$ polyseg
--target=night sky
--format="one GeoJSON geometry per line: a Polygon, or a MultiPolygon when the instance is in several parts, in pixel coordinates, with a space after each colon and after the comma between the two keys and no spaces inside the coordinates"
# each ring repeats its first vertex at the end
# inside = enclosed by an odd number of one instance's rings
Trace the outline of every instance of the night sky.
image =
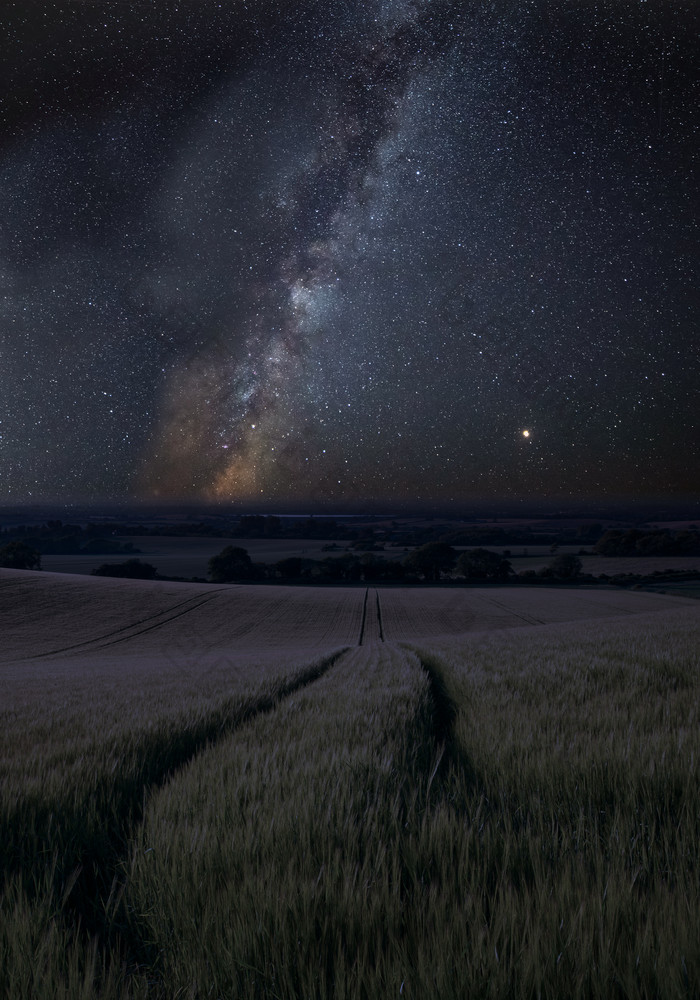
{"type": "Polygon", "coordinates": [[[262,0],[16,1],[0,12],[0,376],[0,501],[156,499],[282,503],[446,503],[492,498],[681,497],[700,491],[700,306],[698,295],[699,4],[694,0],[479,0],[341,0],[322,3],[262,0]]]}

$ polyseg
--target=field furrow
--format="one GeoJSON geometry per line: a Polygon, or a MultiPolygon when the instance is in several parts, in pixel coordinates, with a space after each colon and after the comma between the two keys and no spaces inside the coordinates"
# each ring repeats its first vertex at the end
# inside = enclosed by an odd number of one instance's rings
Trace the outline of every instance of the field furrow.
{"type": "MultiPolygon", "coordinates": [[[[430,677],[445,729],[447,771],[439,779],[449,793],[441,822],[426,830],[421,849],[431,876],[432,893],[426,896],[425,926],[450,928],[449,941],[442,945],[445,962],[433,982],[438,995],[490,996],[510,996],[513,982],[519,996],[559,996],[692,997],[700,990],[700,949],[695,928],[700,924],[700,870],[695,849],[700,832],[698,777],[700,694],[700,618],[695,609],[678,609],[650,621],[630,619],[530,629],[524,635],[505,632],[437,640],[428,647],[414,647],[430,677]],[[469,968],[459,966],[457,955],[473,956],[469,968]]],[[[424,959],[421,996],[429,996],[430,961],[424,959]]]]}
{"type": "Polygon", "coordinates": [[[38,656],[68,647],[96,641],[164,615],[219,588],[182,584],[155,583],[150,581],[129,581],[0,570],[0,579],[5,584],[0,591],[0,633],[2,640],[0,663],[29,656],[38,656]]]}
{"type": "Polygon", "coordinates": [[[133,623],[129,623],[109,633],[56,649],[47,651],[19,659],[33,659],[79,653],[92,655],[111,646],[137,639],[151,631],[166,626],[183,616],[196,610],[213,599],[216,594],[200,595],[189,598],[166,609],[147,616],[133,623]]]}
{"type": "MultiPolygon", "coordinates": [[[[253,665],[217,685],[217,693],[208,697],[192,691],[188,700],[182,685],[138,717],[127,703],[94,705],[89,713],[78,710],[57,721],[49,705],[43,712],[2,711],[0,719],[4,723],[0,769],[3,790],[0,796],[0,860],[3,868],[20,868],[53,848],[68,853],[76,864],[105,826],[122,826],[142,800],[144,789],[157,783],[200,749],[254,714],[270,709],[282,698],[322,675],[340,654],[335,652],[308,663],[292,662],[253,665]],[[7,739],[12,724],[14,740],[7,739]],[[129,723],[124,725],[125,709],[129,723]]],[[[98,692],[106,701],[115,689],[98,692]]]]}
{"type": "Polygon", "coordinates": [[[0,810],[0,952],[9,985],[7,997],[49,998],[65,991],[72,996],[97,956],[97,945],[103,950],[107,981],[116,973],[108,958],[109,947],[123,953],[104,917],[121,876],[121,858],[149,793],[201,751],[212,746],[251,719],[274,709],[285,699],[320,678],[342,654],[340,650],[310,663],[277,665],[262,682],[252,673],[239,679],[239,692],[210,701],[161,705],[159,714],[140,730],[133,717],[110,732],[102,728],[87,741],[74,733],[54,748],[54,759],[44,743],[40,772],[14,748],[14,758],[7,749],[2,760],[0,810]],[[41,939],[42,960],[52,963],[52,973],[44,979],[34,950],[41,939]],[[73,956],[66,971],[66,955],[73,956]],[[19,924],[16,918],[20,910],[24,915],[19,924]]]}
{"type": "Polygon", "coordinates": [[[384,641],[379,594],[374,588],[368,588],[365,593],[363,605],[363,622],[358,645],[364,645],[375,642],[384,641]]]}
{"type": "Polygon", "coordinates": [[[133,939],[149,943],[145,953],[153,957],[157,996],[306,997],[366,996],[398,993],[403,977],[400,960],[386,945],[401,935],[407,875],[391,845],[416,818],[416,788],[425,790],[435,758],[431,700],[426,676],[415,657],[381,643],[348,652],[318,683],[199,757],[152,799],[134,849],[126,895],[133,939]],[[256,913],[252,925],[246,914],[256,913]]]}
{"type": "Polygon", "coordinates": [[[700,832],[700,606],[691,600],[609,588],[208,586],[91,579],[2,571],[0,575],[0,859],[4,870],[0,903],[0,992],[15,1000],[161,1000],[235,996],[247,1000],[352,1000],[356,997],[547,997],[688,1000],[700,995],[700,868],[696,858],[700,832]]]}
{"type": "Polygon", "coordinates": [[[318,649],[356,643],[362,615],[363,592],[356,588],[336,588],[318,591],[313,588],[214,586],[77,578],[69,578],[68,589],[59,575],[13,573],[14,583],[0,593],[0,624],[3,640],[0,650],[0,666],[29,659],[61,657],[85,661],[100,650],[100,658],[141,659],[144,663],[158,657],[164,663],[175,660],[183,666],[216,656],[227,657],[240,651],[282,648],[318,649]]]}

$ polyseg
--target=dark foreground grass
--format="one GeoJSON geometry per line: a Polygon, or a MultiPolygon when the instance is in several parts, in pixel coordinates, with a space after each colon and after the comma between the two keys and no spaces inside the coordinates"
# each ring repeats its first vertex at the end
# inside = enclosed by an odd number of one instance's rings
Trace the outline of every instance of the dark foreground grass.
{"type": "Polygon", "coordinates": [[[376,644],[347,655],[319,682],[197,760],[152,800],[131,859],[126,900],[136,934],[149,945],[158,997],[349,997],[398,995],[402,982],[407,882],[401,852],[402,832],[417,821],[417,791],[421,788],[425,808],[426,783],[435,754],[428,680],[415,655],[376,644]]]}
{"type": "Polygon", "coordinates": [[[338,650],[303,665],[291,663],[249,667],[247,672],[222,676],[219,696],[188,691],[188,697],[177,697],[177,689],[148,714],[136,710],[120,716],[110,698],[110,687],[96,688],[95,701],[103,699],[102,720],[94,705],[86,705],[73,727],[61,731],[59,712],[53,726],[46,726],[45,705],[37,704],[36,716],[25,718],[25,727],[36,721],[46,741],[23,757],[23,734],[18,730],[13,754],[6,731],[0,801],[0,860],[4,879],[0,901],[0,986],[8,997],[29,998],[63,996],[122,995],[123,975],[118,964],[129,960],[130,946],[118,917],[122,890],[121,865],[131,835],[140,822],[145,798],[196,754],[257,715],[270,711],[284,698],[319,678],[343,652],[338,650]],[[95,723],[94,728],[84,725],[86,714],[95,723]]]}
{"type": "Polygon", "coordinates": [[[584,626],[537,630],[417,651],[431,681],[432,711],[428,711],[418,661],[377,645],[341,663],[297,703],[287,705],[196,762],[153,799],[132,860],[127,898],[136,933],[150,945],[153,996],[350,998],[378,996],[552,998],[694,998],[700,995],[700,904],[698,758],[698,627],[681,616],[673,623],[584,626]]]}
{"type": "Polygon", "coordinates": [[[450,958],[462,968],[441,976],[440,996],[457,987],[470,996],[643,998],[700,996],[700,794],[698,782],[700,743],[700,621],[684,613],[641,623],[570,627],[438,645],[419,653],[437,691],[455,710],[449,737],[450,767],[443,786],[451,815],[439,837],[447,837],[441,848],[432,839],[437,826],[427,829],[422,851],[430,860],[430,881],[435,891],[424,918],[436,928],[450,927],[450,958]]]}
{"type": "Polygon", "coordinates": [[[625,621],[535,628],[440,642],[409,650],[378,643],[346,653],[317,680],[199,751],[166,781],[153,784],[113,873],[118,873],[112,896],[99,895],[102,931],[92,942],[70,925],[49,866],[45,893],[37,881],[31,898],[17,876],[6,889],[0,935],[0,969],[5,970],[8,997],[259,998],[338,1000],[385,997],[442,998],[685,998],[700,997],[700,791],[697,778],[700,747],[700,623],[693,609],[625,621]]]}

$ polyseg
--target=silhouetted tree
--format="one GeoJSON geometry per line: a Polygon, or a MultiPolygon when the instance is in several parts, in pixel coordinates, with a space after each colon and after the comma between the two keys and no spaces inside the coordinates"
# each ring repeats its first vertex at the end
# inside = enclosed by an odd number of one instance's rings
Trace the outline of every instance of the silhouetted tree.
{"type": "Polygon", "coordinates": [[[124,562],[110,564],[106,563],[101,565],[92,571],[92,575],[117,578],[140,579],[154,579],[157,574],[156,568],[151,564],[145,563],[138,559],[131,559],[124,562]]]}
{"type": "Polygon", "coordinates": [[[559,555],[549,563],[549,568],[553,576],[559,579],[573,579],[581,575],[582,569],[582,561],[575,555],[570,553],[559,555]]]}
{"type": "MultiPolygon", "coordinates": [[[[625,532],[615,529],[608,529],[601,537],[594,546],[595,553],[607,556],[616,556],[628,554],[628,548],[625,539],[625,532]]],[[[633,549],[634,543],[635,539],[632,544],[633,549]]]]}
{"type": "Polygon", "coordinates": [[[611,529],[605,532],[593,548],[596,553],[608,556],[658,556],[691,555],[700,552],[700,539],[696,532],[682,531],[675,534],[662,530],[643,532],[636,529],[625,531],[611,529]]]}
{"type": "Polygon", "coordinates": [[[438,582],[442,573],[451,570],[455,564],[456,552],[452,546],[444,542],[428,542],[408,554],[402,562],[407,569],[423,574],[427,580],[438,582]]]}
{"type": "Polygon", "coordinates": [[[275,563],[274,568],[281,575],[283,579],[289,579],[301,577],[302,567],[302,560],[300,557],[290,556],[275,563]]]}
{"type": "Polygon", "coordinates": [[[227,546],[217,555],[211,557],[208,563],[208,574],[211,580],[216,583],[222,583],[252,579],[255,575],[255,570],[250,557],[246,549],[236,546],[227,546]]]}
{"type": "Polygon", "coordinates": [[[372,581],[378,579],[382,576],[385,565],[384,560],[378,557],[369,551],[360,557],[360,561],[362,576],[366,581],[372,581]]]}
{"type": "Polygon", "coordinates": [[[18,569],[37,570],[41,569],[41,557],[40,553],[23,542],[17,541],[13,541],[0,548],[0,567],[18,569]]]}
{"type": "Polygon", "coordinates": [[[318,564],[322,574],[326,579],[333,580],[359,580],[361,575],[361,567],[360,560],[355,556],[351,554],[343,554],[342,556],[336,557],[327,557],[318,564]]]}
{"type": "Polygon", "coordinates": [[[469,579],[506,580],[512,572],[512,567],[509,561],[496,552],[482,548],[477,548],[461,553],[457,561],[457,570],[459,574],[469,579]]]}

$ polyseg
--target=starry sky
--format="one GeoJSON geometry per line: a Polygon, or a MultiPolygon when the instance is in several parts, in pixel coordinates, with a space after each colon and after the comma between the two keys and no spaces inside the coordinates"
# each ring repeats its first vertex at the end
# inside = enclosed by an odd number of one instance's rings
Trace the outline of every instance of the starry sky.
{"type": "Polygon", "coordinates": [[[699,5],[693,0],[339,0],[333,3],[261,0],[15,1],[0,12],[0,501],[152,499],[286,503],[456,503],[493,498],[682,497],[700,493],[700,351],[698,259],[699,5]]]}

